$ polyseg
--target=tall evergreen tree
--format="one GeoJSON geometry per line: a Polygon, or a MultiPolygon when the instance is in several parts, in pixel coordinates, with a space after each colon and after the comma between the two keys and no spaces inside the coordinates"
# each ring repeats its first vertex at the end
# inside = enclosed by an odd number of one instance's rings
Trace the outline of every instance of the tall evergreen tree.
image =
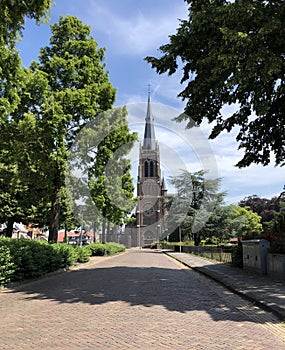
{"type": "Polygon", "coordinates": [[[198,245],[203,237],[203,231],[207,222],[215,208],[223,202],[224,193],[219,191],[220,183],[220,179],[205,179],[206,171],[201,170],[194,173],[191,173],[187,171],[183,171],[180,175],[172,177],[171,182],[175,187],[177,191],[177,198],[175,202],[175,210],[173,210],[173,214],[168,220],[173,220],[180,224],[181,222],[182,231],[188,238],[194,240],[195,245],[198,245]]]}

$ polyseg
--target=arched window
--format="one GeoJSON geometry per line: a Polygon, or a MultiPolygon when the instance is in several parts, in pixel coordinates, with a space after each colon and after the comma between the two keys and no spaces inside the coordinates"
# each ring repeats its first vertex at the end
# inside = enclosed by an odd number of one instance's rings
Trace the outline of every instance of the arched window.
{"type": "Polygon", "coordinates": [[[154,163],[152,160],[150,163],[150,177],[154,177],[154,163]]]}
{"type": "Polygon", "coordinates": [[[144,177],[148,177],[149,175],[149,165],[147,161],[145,161],[144,164],[144,177]]]}

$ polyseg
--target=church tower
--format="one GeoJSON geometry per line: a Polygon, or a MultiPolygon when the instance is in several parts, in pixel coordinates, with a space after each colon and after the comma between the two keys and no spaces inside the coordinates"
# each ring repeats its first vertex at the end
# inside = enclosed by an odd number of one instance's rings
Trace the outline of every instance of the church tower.
{"type": "Polygon", "coordinates": [[[165,218],[167,214],[166,202],[167,198],[167,191],[164,180],[161,175],[160,156],[159,145],[155,135],[154,122],[151,110],[150,93],[148,93],[147,114],[146,112],[144,135],[143,141],[140,147],[137,183],[137,194],[139,201],[136,210],[136,228],[137,246],[147,246],[154,242],[158,242],[163,236],[165,229],[165,218]]]}

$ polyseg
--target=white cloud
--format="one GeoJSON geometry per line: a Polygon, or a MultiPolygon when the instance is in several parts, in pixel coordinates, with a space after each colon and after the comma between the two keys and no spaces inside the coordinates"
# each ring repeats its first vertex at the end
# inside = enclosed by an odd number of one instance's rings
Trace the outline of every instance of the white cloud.
{"type": "MultiPolygon", "coordinates": [[[[214,155],[207,139],[198,127],[190,130],[185,130],[184,126],[171,120],[181,112],[169,106],[165,105],[152,103],[152,112],[154,117],[154,121],[156,137],[159,143],[160,151],[161,166],[164,173],[164,177],[167,179],[172,176],[176,176],[180,174],[182,169],[190,172],[194,172],[203,169],[210,172],[207,177],[218,178],[218,171],[214,155]]],[[[147,106],[147,103],[137,103],[128,105],[127,106],[129,114],[128,117],[130,129],[139,133],[140,140],[142,140],[143,136],[147,106]]],[[[136,178],[138,156],[140,155],[136,144],[136,150],[132,153],[131,158],[135,167],[132,170],[133,177],[136,178]]]]}
{"type": "MultiPolygon", "coordinates": [[[[243,153],[237,150],[238,145],[235,139],[236,130],[229,134],[223,133],[214,140],[207,140],[212,126],[204,122],[199,129],[203,136],[197,141],[194,131],[184,130],[185,123],[178,124],[170,121],[179,111],[183,111],[185,103],[178,99],[177,95],[184,87],[180,85],[181,71],[171,76],[157,74],[142,58],[148,55],[158,56],[157,48],[168,41],[168,35],[174,34],[178,25],[177,18],[185,18],[188,11],[186,2],[170,0],[143,1],[127,0],[84,0],[84,2],[76,0],[57,0],[56,5],[52,10],[52,22],[57,21],[59,14],[68,14],[75,15],[92,28],[92,34],[99,45],[107,47],[106,58],[107,66],[114,77],[113,85],[118,89],[118,105],[147,101],[147,85],[151,83],[152,97],[153,103],[158,102],[177,108],[176,112],[161,109],[158,114],[154,109],[155,120],[157,124],[156,131],[158,140],[161,145],[161,160],[166,176],[175,170],[179,169],[180,165],[177,161],[177,154],[187,169],[192,172],[203,168],[203,163],[216,163],[217,170],[216,175],[222,177],[222,188],[228,191],[227,201],[236,203],[245,196],[255,194],[269,198],[280,193],[285,183],[284,169],[275,167],[271,165],[266,167],[253,165],[245,169],[239,169],[234,166],[242,157],[243,153]]],[[[39,47],[46,45],[50,34],[48,25],[35,26],[33,21],[28,21],[24,39],[20,46],[23,60],[26,64],[37,57],[39,47]]],[[[142,139],[146,109],[146,104],[141,104],[141,108],[134,111],[133,120],[142,139]]],[[[236,105],[227,106],[223,107],[223,114],[226,118],[235,111],[236,105]]],[[[134,173],[136,178],[138,168],[134,168],[134,173]]],[[[138,153],[134,153],[134,159],[138,159],[138,153]]]]}
{"type": "MultiPolygon", "coordinates": [[[[206,134],[200,131],[203,128],[197,128],[185,130],[183,125],[171,121],[180,111],[171,107],[153,103],[152,108],[155,119],[155,128],[156,136],[159,142],[161,154],[161,163],[165,177],[174,176],[179,174],[181,169],[185,169],[191,172],[194,172],[202,169],[206,170],[210,170],[209,177],[214,178],[221,177],[221,190],[228,192],[225,200],[227,204],[233,203],[237,203],[242,199],[247,196],[255,194],[262,197],[269,198],[279,194],[282,189],[284,180],[284,170],[271,165],[266,167],[259,165],[252,165],[247,168],[240,169],[234,166],[242,158],[242,151],[237,151],[237,144],[234,138],[236,130],[229,134],[225,133],[214,140],[208,140],[206,134]]],[[[131,127],[135,129],[138,133],[141,140],[143,135],[147,103],[136,103],[128,106],[131,127]]],[[[133,173],[136,178],[137,167],[133,173]]],[[[135,156],[138,160],[138,149],[135,156]]]]}
{"type": "Polygon", "coordinates": [[[168,11],[161,11],[159,16],[157,12],[153,12],[146,8],[143,13],[137,6],[137,10],[129,13],[127,11],[118,13],[113,10],[111,3],[107,2],[101,3],[89,1],[88,11],[86,11],[85,16],[89,23],[94,23],[95,32],[102,32],[112,43],[113,48],[120,54],[131,55],[146,55],[168,41],[168,36],[176,31],[178,24],[178,20],[175,21],[174,18],[183,18],[187,12],[187,7],[183,2],[177,3],[168,11]]]}
{"type": "MultiPolygon", "coordinates": [[[[104,40],[103,45],[107,47],[113,60],[119,55],[127,58],[139,56],[138,71],[132,71],[132,74],[136,74],[142,88],[139,92],[134,90],[132,86],[118,90],[120,104],[136,104],[142,101],[146,101],[146,86],[151,83],[153,107],[156,100],[178,108],[181,112],[185,104],[176,96],[184,88],[180,84],[181,73],[170,76],[165,75],[158,75],[149,67],[141,62],[143,57],[147,55],[157,55],[157,48],[161,45],[168,42],[168,35],[174,33],[178,25],[176,18],[184,18],[187,12],[185,3],[173,6],[171,10],[163,8],[159,16],[152,8],[148,10],[145,6],[132,6],[129,13],[125,2],[123,11],[118,11],[112,7],[112,1],[89,1],[88,12],[84,13],[87,21],[94,29],[95,38],[99,37],[104,40]]],[[[171,119],[176,116],[173,110],[168,113],[165,109],[154,110],[157,137],[159,141],[161,150],[161,160],[166,176],[175,174],[181,166],[192,172],[206,167],[203,163],[209,163],[211,168],[215,162],[217,170],[213,174],[222,178],[222,189],[229,192],[226,199],[228,203],[236,203],[247,195],[255,194],[269,198],[279,193],[283,187],[284,179],[282,168],[275,168],[271,166],[265,167],[253,165],[244,169],[239,169],[234,166],[242,157],[243,153],[237,150],[238,145],[235,139],[238,128],[234,129],[231,133],[223,133],[214,140],[207,140],[212,126],[204,122],[198,130],[202,136],[198,138],[194,131],[184,130],[185,123],[179,124],[174,122],[170,123],[171,119]]],[[[139,108],[133,109],[131,119],[133,123],[132,127],[138,130],[142,139],[143,133],[146,104],[142,103],[139,108]]],[[[236,105],[226,106],[221,110],[226,118],[236,110],[236,105]]],[[[127,83],[130,72],[126,71],[125,79],[127,83]]],[[[138,154],[134,154],[134,165],[137,161],[138,154]]],[[[134,174],[136,178],[137,169],[135,165],[134,174]]]]}

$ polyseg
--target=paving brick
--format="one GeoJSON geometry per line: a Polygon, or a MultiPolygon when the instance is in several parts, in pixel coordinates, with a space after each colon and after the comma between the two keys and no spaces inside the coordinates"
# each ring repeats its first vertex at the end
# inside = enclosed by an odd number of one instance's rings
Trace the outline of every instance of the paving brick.
{"type": "Polygon", "coordinates": [[[228,264],[218,263],[218,262],[190,254],[165,251],[165,253],[186,265],[221,283],[228,288],[258,305],[272,312],[282,320],[285,320],[285,283],[281,281],[275,281],[267,276],[262,276],[244,271],[243,269],[233,267],[228,264]]]}
{"type": "Polygon", "coordinates": [[[1,330],[0,337],[1,349],[9,350],[60,349],[147,349],[234,349],[283,350],[285,345],[285,329],[275,316],[252,305],[213,281],[182,265],[158,251],[142,250],[129,250],[125,254],[97,259],[86,265],[81,265],[74,270],[26,284],[0,293],[0,310],[1,330]]]}

